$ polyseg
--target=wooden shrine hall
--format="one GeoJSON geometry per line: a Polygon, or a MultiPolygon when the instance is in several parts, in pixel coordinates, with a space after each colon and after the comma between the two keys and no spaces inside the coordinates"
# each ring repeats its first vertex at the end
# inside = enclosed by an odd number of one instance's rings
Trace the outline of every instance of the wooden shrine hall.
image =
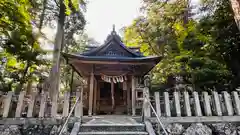
{"type": "Polygon", "coordinates": [[[67,61],[79,74],[80,75],[88,80],[88,85],[83,90],[83,108],[85,113],[90,116],[94,115],[109,114],[130,114],[135,115],[136,107],[137,100],[141,98],[142,94],[136,89],[141,87],[142,79],[157,63],[159,63],[161,58],[156,56],[150,56],[146,57],[141,54],[139,48],[129,48],[124,45],[120,37],[116,32],[114,28],[113,31],[108,36],[103,45],[96,47],[89,47],[88,50],[80,54],[70,54],[62,53],[63,56],[67,61]]]}

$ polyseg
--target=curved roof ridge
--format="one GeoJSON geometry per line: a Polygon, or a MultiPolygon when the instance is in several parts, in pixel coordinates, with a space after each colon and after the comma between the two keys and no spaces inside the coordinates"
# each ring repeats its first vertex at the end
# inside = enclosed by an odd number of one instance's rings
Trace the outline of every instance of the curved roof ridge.
{"type": "Polygon", "coordinates": [[[132,54],[135,57],[143,57],[143,55],[137,53],[130,49],[122,42],[121,37],[115,32],[117,31],[112,31],[110,35],[109,34],[106,40],[103,45],[100,46],[84,53],[81,54],[84,55],[92,55],[100,51],[104,48],[109,46],[110,44],[111,46],[111,42],[114,42],[114,39],[116,41],[118,45],[119,45],[128,52],[132,54]]]}

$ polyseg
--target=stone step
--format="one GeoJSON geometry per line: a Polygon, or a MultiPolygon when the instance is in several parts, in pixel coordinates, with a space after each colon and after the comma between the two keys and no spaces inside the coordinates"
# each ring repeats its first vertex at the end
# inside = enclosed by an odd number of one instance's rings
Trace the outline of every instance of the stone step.
{"type": "Polygon", "coordinates": [[[148,133],[146,132],[79,132],[78,135],[148,135],[148,133]]]}
{"type": "Polygon", "coordinates": [[[78,132],[96,132],[103,131],[101,132],[107,131],[105,132],[121,131],[145,131],[145,125],[143,124],[128,124],[130,125],[126,124],[82,124],[80,128],[80,131],[78,132]]]}

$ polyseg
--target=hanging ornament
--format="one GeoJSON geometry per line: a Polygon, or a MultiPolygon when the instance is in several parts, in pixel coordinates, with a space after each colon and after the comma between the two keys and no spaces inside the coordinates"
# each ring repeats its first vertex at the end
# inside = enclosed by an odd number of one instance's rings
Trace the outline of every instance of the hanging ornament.
{"type": "Polygon", "coordinates": [[[119,77],[117,77],[117,82],[120,82],[119,77]]]}
{"type": "Polygon", "coordinates": [[[114,83],[117,83],[116,79],[114,77],[112,78],[114,83]]]}
{"type": "Polygon", "coordinates": [[[122,75],[120,78],[120,82],[123,82],[124,81],[122,75]]]}
{"type": "Polygon", "coordinates": [[[117,76],[109,76],[102,74],[101,73],[101,78],[103,81],[111,83],[111,82],[116,83],[120,83],[118,82],[124,83],[122,82],[127,81],[127,76],[123,75],[117,76]]]}

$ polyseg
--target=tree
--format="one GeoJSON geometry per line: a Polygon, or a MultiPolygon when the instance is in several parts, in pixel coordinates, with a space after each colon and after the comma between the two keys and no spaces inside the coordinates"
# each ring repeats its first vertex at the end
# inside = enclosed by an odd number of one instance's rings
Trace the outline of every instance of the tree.
{"type": "Polygon", "coordinates": [[[213,8],[211,9],[214,9],[212,14],[209,14],[204,17],[201,22],[200,25],[202,28],[201,32],[205,34],[210,34],[211,38],[212,38],[211,42],[211,46],[205,46],[207,47],[209,52],[212,52],[208,55],[210,55],[220,61],[225,62],[229,70],[233,75],[233,79],[231,81],[232,86],[231,84],[232,89],[233,89],[239,86],[240,80],[240,69],[239,71],[240,65],[240,60],[238,56],[239,52],[239,35],[240,33],[235,22],[233,10],[232,10],[230,1],[226,1],[220,0],[215,3],[213,8]]]}
{"type": "Polygon", "coordinates": [[[234,16],[236,24],[237,25],[239,30],[240,30],[240,0],[230,0],[231,4],[234,14],[234,16]]]}
{"type": "Polygon", "coordinates": [[[6,63],[2,69],[5,74],[1,74],[2,81],[3,87],[8,86],[7,90],[13,90],[11,86],[15,83],[17,85],[16,92],[22,91],[23,84],[27,82],[29,79],[33,79],[33,74],[37,67],[37,65],[45,64],[43,60],[39,59],[39,56],[43,55],[44,53],[39,44],[38,39],[35,35],[32,25],[32,21],[35,16],[30,12],[29,12],[32,7],[31,3],[29,1],[13,0],[8,0],[6,1],[4,0],[0,2],[0,7],[1,11],[0,16],[0,33],[1,43],[0,41],[1,49],[1,59],[6,63]]]}
{"type": "MultiPolygon", "coordinates": [[[[144,6],[144,11],[146,12],[147,16],[140,17],[134,20],[133,24],[125,29],[125,43],[130,46],[140,45],[142,52],[146,55],[159,55],[163,57],[162,61],[156,67],[153,71],[153,84],[163,84],[169,88],[173,88],[178,83],[176,79],[180,76],[183,77],[181,83],[190,86],[195,90],[204,90],[215,89],[222,90],[232,85],[232,74],[227,65],[227,61],[220,59],[213,53],[211,47],[217,49],[217,41],[212,39],[216,38],[215,32],[210,32],[210,26],[213,25],[217,26],[219,24],[207,22],[203,17],[198,21],[194,18],[195,12],[193,12],[193,8],[186,0],[179,0],[177,1],[166,2],[156,1],[145,1],[144,6]],[[203,30],[202,20],[208,28],[203,30]]],[[[210,18],[215,15],[217,15],[216,9],[221,8],[220,4],[214,7],[209,7],[213,11],[206,15],[210,18]]],[[[226,11],[228,15],[232,14],[228,11],[226,11]]],[[[221,13],[226,12],[225,8],[221,13]]],[[[226,21],[224,25],[228,26],[226,21]]],[[[200,13],[204,13],[203,9],[200,13]]],[[[227,40],[224,37],[223,40],[227,40]]]]}
{"type": "Polygon", "coordinates": [[[73,36],[77,33],[80,33],[83,29],[85,25],[85,21],[84,17],[82,13],[83,9],[79,7],[84,7],[86,3],[82,0],[78,1],[74,0],[59,0],[55,1],[49,0],[40,0],[36,5],[40,4],[42,8],[36,8],[36,12],[38,12],[39,16],[39,22],[37,25],[39,28],[41,34],[41,29],[44,25],[42,24],[46,24],[51,27],[54,27],[54,23],[56,20],[57,26],[57,31],[54,44],[53,58],[52,61],[53,62],[52,67],[50,71],[49,84],[50,88],[48,90],[50,91],[50,95],[58,95],[56,94],[59,90],[60,64],[61,63],[60,52],[64,50],[67,50],[66,47],[74,42],[73,36]]]}

